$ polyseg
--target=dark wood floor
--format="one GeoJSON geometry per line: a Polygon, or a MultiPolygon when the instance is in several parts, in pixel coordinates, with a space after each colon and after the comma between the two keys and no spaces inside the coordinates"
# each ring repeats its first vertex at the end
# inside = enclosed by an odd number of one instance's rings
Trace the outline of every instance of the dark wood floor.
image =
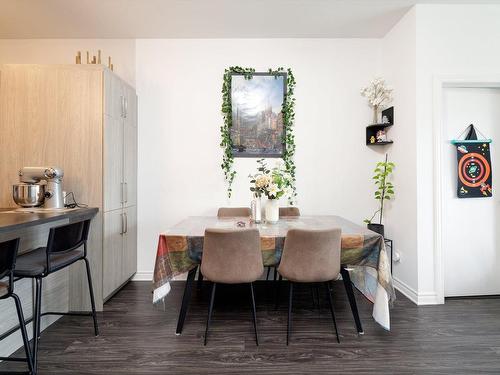
{"type": "MultiPolygon", "coordinates": [[[[64,317],[42,334],[39,369],[39,374],[302,374],[500,374],[500,299],[452,300],[441,306],[417,307],[400,294],[392,311],[392,332],[386,332],[371,319],[372,306],[358,292],[357,296],[365,331],[364,337],[357,335],[341,282],[334,285],[335,301],[342,344],[336,343],[328,309],[324,299],[320,311],[313,306],[309,287],[297,288],[294,323],[291,345],[285,346],[286,316],[286,287],[282,293],[283,301],[279,310],[274,310],[272,287],[263,283],[256,286],[260,347],[255,346],[248,300],[248,289],[236,286],[218,288],[212,327],[207,348],[203,346],[203,338],[209,289],[207,284],[202,293],[194,293],[183,334],[179,337],[174,334],[184,283],[176,282],[164,305],[154,307],[151,303],[150,282],[131,282],[105,306],[105,310],[99,317],[101,335],[93,338],[91,318],[64,317]]],[[[9,367],[5,363],[0,365],[0,371],[9,367]]]]}

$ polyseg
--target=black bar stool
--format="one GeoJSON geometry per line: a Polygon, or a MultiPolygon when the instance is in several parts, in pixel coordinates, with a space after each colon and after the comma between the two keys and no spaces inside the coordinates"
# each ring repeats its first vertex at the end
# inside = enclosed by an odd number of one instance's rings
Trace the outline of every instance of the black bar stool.
{"type": "MultiPolygon", "coordinates": [[[[14,284],[14,278],[13,271],[15,266],[17,253],[20,240],[16,239],[0,243],[0,280],[8,277],[7,283],[0,281],[0,301],[9,298],[14,299],[19,322],[19,327],[21,331],[26,358],[0,357],[0,360],[5,361],[27,362],[29,373],[34,375],[33,366],[28,337],[26,330],[25,322],[21,304],[19,297],[13,292],[14,284]]],[[[0,374],[13,374],[13,371],[2,371],[0,374]]]]}
{"type": "Polygon", "coordinates": [[[89,262],[87,258],[87,242],[90,225],[90,219],[81,221],[56,227],[50,229],[47,246],[38,248],[19,256],[14,271],[14,277],[19,278],[30,278],[35,279],[36,283],[35,305],[33,321],[33,335],[34,339],[32,356],[34,369],[37,370],[37,357],[40,334],[40,330],[41,316],[52,315],[92,316],[94,324],[94,332],[97,337],[99,333],[96,314],[94,297],[89,262]],[[47,312],[41,313],[42,287],[42,280],[49,275],[71,265],[80,260],[85,260],[92,312],[90,313],[64,312],[47,312]]]}

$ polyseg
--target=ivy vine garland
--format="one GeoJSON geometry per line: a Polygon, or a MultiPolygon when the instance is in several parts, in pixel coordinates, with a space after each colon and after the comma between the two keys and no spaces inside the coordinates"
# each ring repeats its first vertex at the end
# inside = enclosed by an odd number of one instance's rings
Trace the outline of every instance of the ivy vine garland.
{"type": "MultiPolygon", "coordinates": [[[[243,75],[245,79],[252,79],[255,72],[255,68],[244,68],[237,66],[226,68],[223,79],[222,92],[223,99],[222,106],[222,111],[224,123],[220,128],[221,134],[221,141],[220,145],[223,149],[223,157],[221,167],[223,170],[227,186],[228,197],[230,198],[232,194],[232,184],[236,175],[236,172],[233,167],[234,159],[230,131],[232,124],[231,91],[231,75],[236,74],[243,75]]],[[[285,132],[283,155],[283,159],[286,169],[290,174],[292,178],[292,195],[289,199],[291,204],[296,196],[295,177],[295,166],[293,158],[295,153],[295,137],[293,133],[293,127],[295,116],[294,108],[295,104],[294,91],[296,81],[290,68],[286,70],[287,76],[286,80],[287,88],[282,106],[283,124],[285,132]]],[[[276,76],[284,72],[284,68],[280,67],[275,70],[271,69],[268,70],[268,74],[276,76]]]]}

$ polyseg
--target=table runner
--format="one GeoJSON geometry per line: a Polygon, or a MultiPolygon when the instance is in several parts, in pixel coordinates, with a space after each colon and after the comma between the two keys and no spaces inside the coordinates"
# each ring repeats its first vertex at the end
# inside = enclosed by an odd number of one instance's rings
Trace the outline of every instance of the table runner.
{"type": "Polygon", "coordinates": [[[393,287],[389,261],[382,236],[363,227],[337,216],[301,216],[282,218],[275,224],[255,224],[250,222],[249,218],[190,217],[171,228],[159,236],[153,281],[154,287],[153,303],[163,299],[168,293],[170,289],[169,281],[175,277],[186,273],[200,264],[203,247],[204,232],[206,228],[226,228],[238,229],[244,224],[245,228],[258,228],[261,236],[261,247],[264,266],[275,266],[279,264],[287,231],[292,228],[311,229],[342,228],[341,249],[341,263],[347,266],[353,283],[358,290],[369,300],[374,304],[373,317],[386,331],[390,329],[389,305],[395,300],[395,292],[393,287]]]}

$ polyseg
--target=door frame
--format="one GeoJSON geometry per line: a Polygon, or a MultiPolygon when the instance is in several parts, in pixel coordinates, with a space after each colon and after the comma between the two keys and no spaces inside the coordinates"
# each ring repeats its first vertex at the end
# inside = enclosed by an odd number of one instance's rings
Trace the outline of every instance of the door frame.
{"type": "Polygon", "coordinates": [[[442,172],[444,156],[444,149],[443,145],[444,137],[443,133],[444,129],[443,120],[443,90],[447,88],[496,88],[500,89],[500,74],[478,75],[462,74],[464,75],[438,75],[433,78],[433,112],[434,164],[434,237],[433,241],[434,253],[434,275],[436,295],[436,303],[440,304],[444,304],[445,300],[444,291],[445,278],[444,271],[443,227],[443,214],[446,204],[443,196],[444,176],[442,172]]]}

